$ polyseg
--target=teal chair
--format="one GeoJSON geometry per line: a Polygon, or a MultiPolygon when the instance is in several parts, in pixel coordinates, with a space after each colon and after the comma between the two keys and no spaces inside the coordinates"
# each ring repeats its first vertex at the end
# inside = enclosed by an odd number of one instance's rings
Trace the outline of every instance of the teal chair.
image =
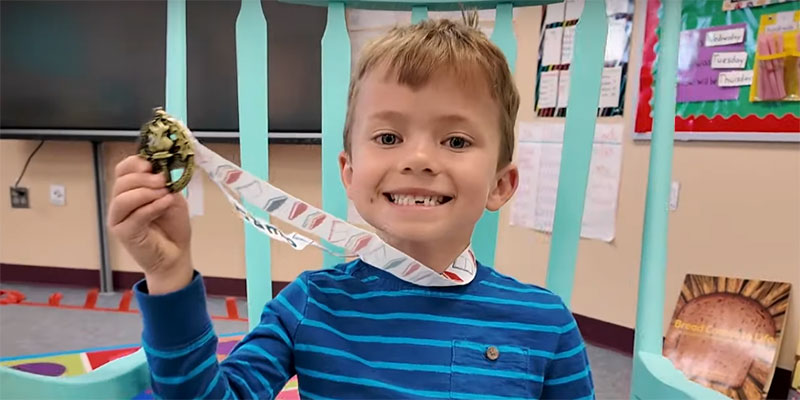
{"type": "MultiPolygon", "coordinates": [[[[676,70],[681,1],[664,1],[659,50],[654,129],[651,150],[639,291],[631,398],[700,399],[726,398],[719,393],[687,380],[662,354],[662,322],[666,253],[668,199],[674,130],[676,70]]],[[[605,38],[607,29],[604,0],[587,0],[577,29],[572,74],[583,84],[571,86],[555,219],[546,285],[570,304],[600,88],[605,45],[598,46],[598,38],[605,38]]],[[[345,21],[345,7],[384,10],[411,10],[413,23],[425,19],[428,12],[458,10],[461,6],[481,9],[496,8],[496,25],[491,39],[503,50],[512,68],[515,64],[517,46],[512,24],[513,7],[544,5],[558,0],[280,0],[284,2],[328,7],[328,21],[322,41],[322,178],[323,209],[344,219],[347,211],[346,199],[337,168],[337,156],[343,148],[342,136],[350,74],[350,44],[345,21]]],[[[243,167],[263,179],[268,176],[267,65],[267,28],[259,1],[243,0],[236,24],[236,40],[241,157],[243,167]]],[[[149,386],[149,374],[142,350],[117,360],[85,375],[67,378],[46,377],[0,367],[0,399],[37,398],[59,399],[132,398],[149,386]]],[[[185,0],[168,0],[166,110],[186,121],[186,39],[185,0]]],[[[271,295],[262,282],[271,282],[269,239],[245,225],[248,316],[251,327],[258,323],[259,314],[271,295]]],[[[474,235],[483,238],[473,246],[478,258],[491,263],[495,257],[498,215],[487,212],[479,222],[474,235]]],[[[325,266],[342,261],[326,254],[325,266]]]]}

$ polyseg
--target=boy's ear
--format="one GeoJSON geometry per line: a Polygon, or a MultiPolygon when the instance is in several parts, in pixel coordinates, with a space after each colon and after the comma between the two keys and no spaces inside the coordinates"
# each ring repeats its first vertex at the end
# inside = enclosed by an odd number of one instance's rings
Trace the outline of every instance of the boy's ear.
{"type": "Polygon", "coordinates": [[[519,172],[517,166],[510,162],[507,166],[498,171],[493,189],[489,193],[486,208],[490,211],[497,211],[514,195],[519,183],[519,172]]]}
{"type": "Polygon", "coordinates": [[[352,169],[350,159],[346,152],[342,151],[339,156],[339,163],[341,179],[343,184],[347,192],[351,184],[352,178],[352,169]]]}

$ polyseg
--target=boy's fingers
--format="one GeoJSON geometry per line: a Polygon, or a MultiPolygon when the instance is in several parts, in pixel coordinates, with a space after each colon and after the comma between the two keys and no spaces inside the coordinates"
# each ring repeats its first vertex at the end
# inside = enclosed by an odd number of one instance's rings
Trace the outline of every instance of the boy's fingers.
{"type": "Polygon", "coordinates": [[[169,195],[157,199],[142,207],[140,207],[132,212],[117,228],[122,231],[140,229],[160,216],[172,205],[174,197],[169,195]]]}
{"type": "Polygon", "coordinates": [[[136,172],[137,173],[130,173],[117,178],[114,184],[112,192],[112,198],[131,190],[142,187],[153,189],[158,189],[165,188],[166,182],[165,178],[163,174],[156,174],[136,172]]]}
{"type": "Polygon", "coordinates": [[[126,158],[115,166],[115,176],[120,177],[127,174],[134,173],[140,173],[149,172],[152,170],[152,166],[149,162],[142,158],[136,155],[131,155],[126,158]]]}
{"type": "Polygon", "coordinates": [[[170,192],[165,188],[160,189],[138,188],[120,194],[112,200],[109,211],[108,226],[113,227],[124,221],[128,216],[139,208],[160,198],[165,196],[170,192]]]}

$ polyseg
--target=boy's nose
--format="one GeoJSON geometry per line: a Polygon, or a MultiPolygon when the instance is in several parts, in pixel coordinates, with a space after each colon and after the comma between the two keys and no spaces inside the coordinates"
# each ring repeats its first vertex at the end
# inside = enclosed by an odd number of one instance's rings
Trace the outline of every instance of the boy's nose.
{"type": "Polygon", "coordinates": [[[420,144],[412,147],[408,153],[402,157],[401,165],[403,173],[421,173],[434,175],[440,172],[439,161],[434,153],[432,146],[424,144],[420,144]]]}

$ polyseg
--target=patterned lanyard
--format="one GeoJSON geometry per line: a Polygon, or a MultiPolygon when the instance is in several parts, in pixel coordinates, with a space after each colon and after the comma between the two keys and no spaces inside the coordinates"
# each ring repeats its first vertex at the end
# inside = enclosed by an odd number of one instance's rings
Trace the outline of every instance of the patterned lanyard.
{"type": "MultiPolygon", "coordinates": [[[[241,218],[258,230],[273,239],[287,244],[299,251],[310,245],[343,257],[356,255],[366,263],[390,273],[405,281],[418,285],[434,287],[464,285],[472,281],[477,271],[477,264],[472,250],[468,246],[444,272],[440,274],[380,239],[376,234],[357,227],[286,193],[267,182],[259,179],[202,145],[181,122],[158,110],[157,115],[170,126],[177,127],[177,136],[188,138],[193,148],[194,165],[205,171],[211,180],[220,188],[241,218]],[[273,225],[253,215],[243,206],[244,201],[259,208],[268,214],[304,231],[310,233],[347,252],[336,252],[309,238],[297,233],[286,234],[273,225]]],[[[147,132],[143,129],[143,138],[147,132]]]]}

